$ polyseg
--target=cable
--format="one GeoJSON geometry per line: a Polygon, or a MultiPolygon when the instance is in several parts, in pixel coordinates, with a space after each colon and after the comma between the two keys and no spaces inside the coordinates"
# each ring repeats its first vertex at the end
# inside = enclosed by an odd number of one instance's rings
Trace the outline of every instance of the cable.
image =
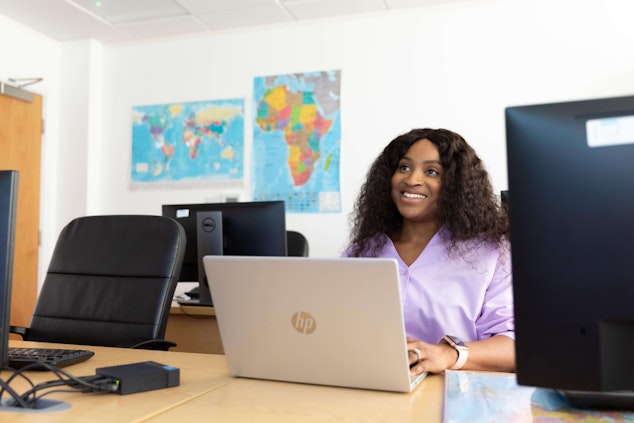
{"type": "Polygon", "coordinates": [[[7,383],[0,379],[0,385],[2,388],[0,391],[0,400],[5,391],[9,393],[14,402],[18,404],[18,406],[25,408],[28,408],[28,404],[22,399],[20,395],[11,388],[7,383]]]}
{"type": "Polygon", "coordinates": [[[26,408],[34,408],[38,400],[47,395],[57,392],[74,392],[78,390],[83,393],[103,393],[116,392],[119,388],[118,381],[111,378],[100,375],[77,377],[57,367],[44,363],[35,362],[17,370],[13,370],[13,373],[6,381],[0,380],[0,401],[5,392],[9,394],[12,400],[7,403],[8,406],[26,408]],[[35,384],[23,373],[26,371],[35,367],[41,368],[42,366],[53,373],[58,378],[35,384]],[[20,377],[27,381],[32,387],[20,395],[12,388],[8,385],[17,377],[20,377]],[[52,389],[64,386],[73,389],[52,389]]]}

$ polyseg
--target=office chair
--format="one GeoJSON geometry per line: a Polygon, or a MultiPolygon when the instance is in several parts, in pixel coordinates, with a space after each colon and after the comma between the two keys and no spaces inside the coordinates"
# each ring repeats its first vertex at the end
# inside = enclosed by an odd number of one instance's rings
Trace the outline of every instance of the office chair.
{"type": "Polygon", "coordinates": [[[183,259],[186,241],[183,227],[173,219],[161,216],[127,215],[81,217],[73,220],[63,229],[58,239],[37,301],[29,328],[12,326],[10,332],[20,334],[23,340],[88,345],[167,350],[176,344],[164,339],[170,309],[183,259]]]}
{"type": "Polygon", "coordinates": [[[299,232],[295,231],[286,231],[287,239],[287,256],[308,257],[309,253],[309,246],[308,241],[304,235],[299,232]]]}

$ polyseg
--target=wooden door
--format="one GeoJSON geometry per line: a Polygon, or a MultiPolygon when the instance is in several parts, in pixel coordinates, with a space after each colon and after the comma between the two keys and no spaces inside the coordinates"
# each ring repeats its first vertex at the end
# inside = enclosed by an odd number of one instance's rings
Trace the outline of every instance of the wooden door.
{"type": "Polygon", "coordinates": [[[31,102],[0,94],[0,169],[10,169],[19,171],[17,212],[14,256],[11,319],[11,325],[29,326],[37,294],[39,231],[42,116],[42,97],[34,94],[31,102]]]}

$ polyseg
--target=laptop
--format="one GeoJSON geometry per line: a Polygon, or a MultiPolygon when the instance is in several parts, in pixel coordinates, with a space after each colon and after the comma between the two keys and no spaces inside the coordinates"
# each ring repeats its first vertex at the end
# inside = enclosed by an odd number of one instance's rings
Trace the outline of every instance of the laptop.
{"type": "Polygon", "coordinates": [[[203,260],[229,370],[232,376],[302,383],[399,392],[410,392],[425,376],[410,377],[400,293],[397,264],[394,259],[372,258],[317,258],[295,257],[205,256],[203,260]]]}

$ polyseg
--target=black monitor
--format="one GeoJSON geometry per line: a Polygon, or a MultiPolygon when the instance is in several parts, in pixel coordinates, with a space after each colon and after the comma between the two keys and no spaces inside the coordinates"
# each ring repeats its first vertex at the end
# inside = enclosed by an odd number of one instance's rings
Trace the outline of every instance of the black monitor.
{"type": "Polygon", "coordinates": [[[18,172],[11,170],[0,170],[0,367],[6,363],[8,359],[8,349],[10,322],[10,311],[14,246],[17,204],[18,176],[18,172]]]}
{"type": "Polygon", "coordinates": [[[513,199],[509,211],[511,234],[516,330],[517,378],[519,384],[561,390],[573,405],[633,409],[634,403],[634,96],[512,107],[505,111],[509,189],[513,199]]]}
{"type": "Polygon", "coordinates": [[[509,194],[508,190],[502,190],[500,193],[501,206],[503,211],[508,214],[509,207],[510,205],[509,198],[509,194]]]}
{"type": "Polygon", "coordinates": [[[208,255],[287,256],[285,210],[285,201],[257,201],[255,202],[239,202],[167,205],[162,205],[162,215],[176,219],[185,229],[187,240],[180,281],[195,281],[199,283],[198,300],[185,302],[194,305],[212,305],[210,294],[202,263],[202,257],[208,255]]]}

